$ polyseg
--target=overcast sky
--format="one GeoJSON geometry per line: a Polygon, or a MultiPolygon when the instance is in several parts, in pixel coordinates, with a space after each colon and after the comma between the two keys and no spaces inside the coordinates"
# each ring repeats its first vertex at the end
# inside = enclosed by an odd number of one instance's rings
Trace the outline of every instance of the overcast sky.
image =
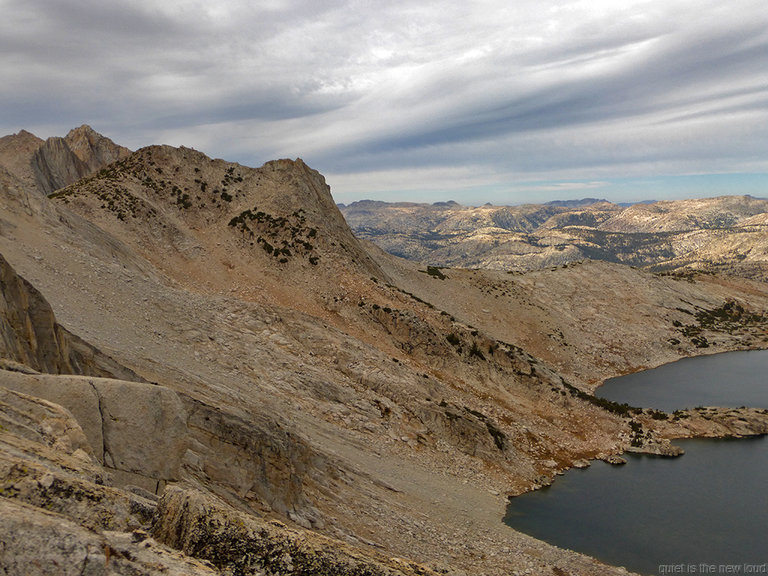
{"type": "Polygon", "coordinates": [[[768,10],[763,0],[653,0],[515,1],[211,0],[0,0],[0,135],[25,129],[45,138],[85,123],[131,149],[154,143],[191,146],[212,156],[256,166],[276,157],[300,157],[326,176],[338,203],[365,198],[420,201],[455,200],[465,204],[534,202],[591,196],[621,201],[735,194],[768,195],[768,10]]]}

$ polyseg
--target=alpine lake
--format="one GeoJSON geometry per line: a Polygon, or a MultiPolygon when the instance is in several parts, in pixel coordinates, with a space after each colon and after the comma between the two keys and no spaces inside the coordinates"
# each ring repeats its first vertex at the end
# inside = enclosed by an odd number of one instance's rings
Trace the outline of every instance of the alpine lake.
{"type": "MultiPolygon", "coordinates": [[[[685,450],[684,456],[675,459],[625,453],[626,466],[615,466],[596,460],[588,469],[571,469],[550,486],[511,499],[503,522],[515,529],[558,546],[581,552],[640,574],[768,574],[768,436],[745,439],[691,439],[672,442],[685,450]]],[[[768,408],[768,350],[725,353],[686,359],[650,370],[612,379],[598,389],[598,396],[621,403],[667,411],[705,406],[768,408]]]]}

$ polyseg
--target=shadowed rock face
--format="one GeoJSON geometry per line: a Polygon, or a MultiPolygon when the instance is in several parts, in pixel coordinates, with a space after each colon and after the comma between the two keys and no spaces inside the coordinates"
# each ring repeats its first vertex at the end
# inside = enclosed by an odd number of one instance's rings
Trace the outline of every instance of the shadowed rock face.
{"type": "Polygon", "coordinates": [[[84,125],[73,130],[65,137],[52,137],[45,141],[34,153],[30,162],[38,187],[47,195],[97,171],[107,165],[130,155],[130,150],[117,145],[109,139],[97,133],[88,126],[84,125]]]}
{"type": "Polygon", "coordinates": [[[33,155],[32,164],[38,185],[45,194],[49,194],[55,190],[79,179],[89,172],[84,162],[77,157],[63,138],[55,137],[47,140],[33,155]]]}
{"type": "Polygon", "coordinates": [[[42,145],[45,141],[22,129],[19,133],[0,137],[0,172],[5,171],[20,181],[26,187],[32,189],[36,188],[36,182],[31,164],[31,159],[37,149],[42,145]]]}
{"type": "Polygon", "coordinates": [[[48,302],[32,285],[18,275],[0,254],[0,361],[9,361],[19,363],[36,371],[57,374],[78,374],[96,376],[115,377],[126,380],[141,380],[136,374],[116,362],[59,325],[48,302]]]}

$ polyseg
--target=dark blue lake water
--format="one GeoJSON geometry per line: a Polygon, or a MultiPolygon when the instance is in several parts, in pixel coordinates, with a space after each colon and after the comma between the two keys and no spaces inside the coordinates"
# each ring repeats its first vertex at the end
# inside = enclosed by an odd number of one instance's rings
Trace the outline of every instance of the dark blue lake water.
{"type": "Polygon", "coordinates": [[[768,408],[768,351],[742,351],[684,359],[650,370],[607,380],[597,391],[597,395],[604,398],[646,408],[655,408],[670,412],[679,409],[700,406],[716,406],[733,407],[744,406],[768,408]]]}
{"type": "MultiPolygon", "coordinates": [[[[562,547],[576,550],[644,574],[722,574],[768,573],[768,437],[745,440],[688,440],[675,442],[686,450],[682,458],[668,459],[627,454],[628,464],[619,468],[597,461],[587,470],[572,470],[557,479],[551,487],[517,497],[509,504],[505,521],[511,527],[562,547]]],[[[612,381],[612,388],[624,388],[625,378],[631,378],[628,395],[612,395],[611,399],[639,406],[672,410],[686,406],[715,405],[768,407],[768,351],[744,353],[732,353],[681,361],[672,365],[612,381]],[[635,386],[651,391],[652,403],[635,394],[635,386]],[[663,388],[667,393],[659,396],[657,388],[663,388]]]]}

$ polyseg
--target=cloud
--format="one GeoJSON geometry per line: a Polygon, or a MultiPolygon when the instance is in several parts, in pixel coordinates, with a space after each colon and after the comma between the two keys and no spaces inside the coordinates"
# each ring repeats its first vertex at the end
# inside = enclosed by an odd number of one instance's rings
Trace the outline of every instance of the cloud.
{"type": "Polygon", "coordinates": [[[725,4],[711,0],[551,1],[405,2],[270,0],[265,2],[176,0],[166,2],[97,0],[0,0],[0,70],[5,84],[0,96],[0,131],[5,134],[25,128],[45,138],[86,122],[119,142],[134,147],[156,142],[191,145],[212,155],[255,165],[274,157],[299,156],[336,179],[342,194],[388,194],[381,182],[413,182],[412,190],[460,189],[438,175],[460,169],[467,194],[516,187],[519,182],[552,180],[551,193],[559,191],[557,181],[593,181],[650,174],[768,171],[768,137],[760,127],[768,124],[768,14],[757,0],[738,0],[725,4]]]}

